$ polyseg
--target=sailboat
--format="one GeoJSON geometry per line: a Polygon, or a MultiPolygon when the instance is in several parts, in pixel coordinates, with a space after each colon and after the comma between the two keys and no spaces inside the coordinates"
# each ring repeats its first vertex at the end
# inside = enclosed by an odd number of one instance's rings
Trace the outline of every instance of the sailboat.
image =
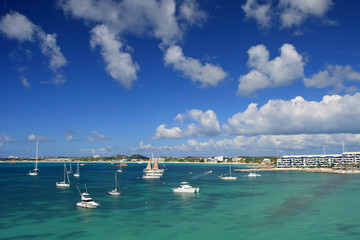
{"type": "Polygon", "coordinates": [[[68,174],[66,166],[66,164],[64,164],[64,180],[60,182],[56,182],[56,187],[63,188],[68,188],[70,187],[70,183],[68,174]],[[66,181],[67,178],[67,183],[66,181]]]}
{"type": "Polygon", "coordinates": [[[73,172],[72,167],[70,162],[69,166],[70,164],[69,169],[67,172],[70,174],[74,173],[73,172]]]}
{"type": "Polygon", "coordinates": [[[159,168],[157,159],[153,160],[154,158],[152,157],[149,161],[146,168],[143,171],[145,175],[141,178],[146,179],[158,179],[163,175],[164,169],[161,169],[159,168]],[[152,160],[153,161],[153,165],[152,162],[152,160]]]}
{"type": "Polygon", "coordinates": [[[38,168],[38,138],[37,136],[36,147],[36,156],[35,165],[33,171],[29,171],[28,175],[31,176],[37,176],[38,174],[39,169],[38,168]]]}
{"type": "Polygon", "coordinates": [[[79,162],[77,162],[77,168],[76,173],[73,174],[73,176],[78,178],[79,176],[80,178],[79,164],[79,162]]]}
{"type": "Polygon", "coordinates": [[[121,193],[119,189],[118,191],[117,175],[115,171],[115,189],[111,191],[108,191],[108,194],[111,195],[116,196],[120,196],[121,193]]]}
{"type": "Polygon", "coordinates": [[[147,166],[143,171],[145,174],[150,173],[158,173],[162,174],[163,173],[165,169],[160,169],[158,164],[158,160],[156,157],[155,161],[153,157],[150,159],[149,160],[147,166]]]}
{"type": "Polygon", "coordinates": [[[229,164],[229,176],[225,175],[219,176],[220,179],[225,180],[236,180],[237,178],[238,177],[231,176],[231,164],[229,164]]]}

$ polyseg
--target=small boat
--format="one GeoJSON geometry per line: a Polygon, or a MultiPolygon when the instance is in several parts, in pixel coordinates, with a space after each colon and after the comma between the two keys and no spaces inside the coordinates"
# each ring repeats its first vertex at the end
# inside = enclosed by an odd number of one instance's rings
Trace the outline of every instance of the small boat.
{"type": "Polygon", "coordinates": [[[81,198],[81,202],[79,202],[76,204],[78,207],[89,208],[97,208],[100,204],[95,202],[90,196],[87,190],[86,185],[85,186],[86,192],[82,193],[80,191],[78,187],[76,186],[80,194],[81,198]]]}
{"type": "Polygon", "coordinates": [[[212,174],[214,172],[211,170],[204,173],[208,174],[212,174]]]}
{"type": "Polygon", "coordinates": [[[33,176],[37,176],[39,171],[38,166],[38,138],[37,136],[36,147],[36,156],[34,169],[32,171],[28,171],[30,172],[26,175],[33,176]]]}
{"type": "Polygon", "coordinates": [[[200,188],[195,188],[189,185],[189,183],[184,181],[185,182],[181,182],[179,187],[178,188],[174,188],[172,189],[174,193],[198,193],[200,188]]]}
{"type": "Polygon", "coordinates": [[[116,196],[120,196],[121,194],[120,190],[118,190],[117,175],[115,171],[115,189],[111,191],[108,191],[108,194],[111,195],[116,196]]]}
{"type": "Polygon", "coordinates": [[[260,177],[261,175],[256,173],[255,170],[251,171],[247,176],[248,177],[260,177]]]}
{"type": "Polygon", "coordinates": [[[73,172],[72,167],[70,162],[69,166],[70,164],[69,168],[68,172],[67,170],[68,174],[72,174],[73,172]]]}
{"type": "Polygon", "coordinates": [[[82,163],[81,162],[80,166],[84,166],[86,164],[82,163]]]}
{"type": "Polygon", "coordinates": [[[147,173],[141,178],[146,179],[160,179],[160,178],[162,175],[162,173],[147,173]]]}
{"type": "Polygon", "coordinates": [[[64,180],[59,182],[56,182],[56,187],[63,188],[68,188],[70,187],[70,183],[68,174],[66,166],[66,164],[64,164],[64,180]],[[67,183],[66,181],[67,178],[67,183]]]}
{"type": "Polygon", "coordinates": [[[160,174],[162,175],[165,170],[166,169],[163,169],[159,168],[158,161],[157,157],[154,161],[154,158],[152,157],[153,158],[149,159],[147,166],[143,171],[146,175],[149,174],[160,174]]]}
{"type": "Polygon", "coordinates": [[[225,175],[227,174],[219,176],[220,179],[225,180],[236,180],[237,178],[238,177],[231,176],[231,165],[229,165],[229,175],[225,175]]]}
{"type": "Polygon", "coordinates": [[[79,178],[80,176],[79,163],[78,161],[77,164],[77,168],[76,173],[73,174],[73,176],[79,178]]]}

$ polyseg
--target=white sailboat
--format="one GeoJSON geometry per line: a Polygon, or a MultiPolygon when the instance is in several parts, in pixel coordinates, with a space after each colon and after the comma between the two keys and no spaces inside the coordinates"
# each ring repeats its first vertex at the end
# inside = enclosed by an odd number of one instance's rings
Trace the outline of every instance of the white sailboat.
{"type": "Polygon", "coordinates": [[[38,168],[38,138],[37,136],[36,147],[36,156],[35,163],[33,171],[29,171],[28,175],[31,176],[37,176],[38,174],[39,169],[38,168]]]}
{"type": "Polygon", "coordinates": [[[68,173],[66,168],[66,164],[64,164],[64,180],[60,182],[56,182],[56,187],[63,188],[68,188],[70,187],[70,183],[68,173]],[[66,180],[67,178],[67,182],[66,180]]]}
{"type": "Polygon", "coordinates": [[[79,163],[78,161],[77,164],[77,168],[76,173],[73,174],[73,176],[79,178],[80,176],[79,163]]]}
{"type": "Polygon", "coordinates": [[[236,180],[237,178],[238,177],[231,176],[231,164],[229,164],[229,175],[223,175],[219,176],[220,179],[225,180],[236,180]]]}
{"type": "Polygon", "coordinates": [[[74,173],[73,172],[72,167],[70,162],[69,166],[69,170],[67,172],[70,174],[74,173]]]}
{"type": "Polygon", "coordinates": [[[118,190],[117,175],[115,171],[115,189],[107,192],[109,193],[107,194],[115,196],[120,196],[121,192],[120,189],[118,190]]]}

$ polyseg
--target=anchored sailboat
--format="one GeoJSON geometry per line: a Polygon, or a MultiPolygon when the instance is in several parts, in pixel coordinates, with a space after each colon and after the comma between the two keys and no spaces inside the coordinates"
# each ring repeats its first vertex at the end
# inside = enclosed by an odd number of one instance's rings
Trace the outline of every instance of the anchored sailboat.
{"type": "Polygon", "coordinates": [[[118,190],[117,175],[115,171],[115,189],[111,191],[108,191],[109,195],[118,196],[121,194],[120,189],[118,190]]]}
{"type": "Polygon", "coordinates": [[[69,170],[67,172],[70,174],[74,173],[73,172],[72,167],[70,162],[69,166],[69,170]]]}
{"type": "Polygon", "coordinates": [[[36,157],[33,171],[30,171],[28,174],[28,175],[33,176],[37,176],[38,174],[39,169],[38,168],[38,138],[37,136],[36,145],[36,157]]]}
{"type": "Polygon", "coordinates": [[[76,173],[73,174],[73,176],[78,178],[79,176],[80,178],[79,162],[77,162],[77,163],[77,168],[76,173]]]}
{"type": "Polygon", "coordinates": [[[70,183],[68,173],[66,168],[66,164],[64,164],[64,180],[60,182],[56,182],[56,187],[63,188],[68,188],[70,187],[70,183]],[[67,182],[66,180],[67,178],[67,182]]]}
{"type": "Polygon", "coordinates": [[[227,175],[223,175],[218,177],[221,178],[223,180],[236,180],[237,178],[238,177],[231,176],[231,164],[229,164],[229,176],[227,175]]]}
{"type": "Polygon", "coordinates": [[[146,168],[143,171],[145,175],[144,174],[143,179],[157,179],[161,177],[162,176],[165,169],[160,169],[158,165],[158,160],[157,158],[154,160],[153,156],[149,161],[146,168]]]}

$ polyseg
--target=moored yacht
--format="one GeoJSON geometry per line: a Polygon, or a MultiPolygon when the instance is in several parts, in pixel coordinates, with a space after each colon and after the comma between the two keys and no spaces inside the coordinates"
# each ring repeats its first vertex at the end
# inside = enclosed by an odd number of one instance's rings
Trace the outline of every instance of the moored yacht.
{"type": "Polygon", "coordinates": [[[247,175],[245,176],[250,177],[260,177],[261,175],[256,173],[254,169],[253,171],[252,171],[247,175]]]}
{"type": "Polygon", "coordinates": [[[188,182],[181,182],[179,187],[175,188],[172,189],[174,193],[198,193],[200,188],[195,188],[191,186],[190,186],[188,182]]]}
{"type": "Polygon", "coordinates": [[[229,165],[229,175],[225,175],[227,174],[219,176],[220,179],[225,180],[236,180],[237,178],[238,177],[231,176],[231,165],[229,165]]]}
{"type": "Polygon", "coordinates": [[[34,168],[32,171],[28,171],[30,172],[26,175],[33,176],[37,176],[39,171],[38,166],[38,138],[37,136],[36,147],[36,157],[35,161],[34,168]]]}
{"type": "Polygon", "coordinates": [[[70,187],[70,183],[68,174],[65,163],[64,165],[64,180],[59,182],[56,182],[56,187],[63,188],[68,188],[70,187]]]}
{"type": "Polygon", "coordinates": [[[79,163],[78,161],[77,164],[77,168],[76,173],[73,174],[73,176],[79,178],[80,176],[79,163]]]}
{"type": "Polygon", "coordinates": [[[142,178],[145,179],[160,179],[160,178],[162,175],[162,173],[145,173],[142,178]]]}
{"type": "Polygon", "coordinates": [[[97,208],[100,204],[95,202],[90,196],[87,190],[86,185],[85,186],[86,192],[82,193],[80,191],[78,187],[77,187],[79,192],[81,196],[81,202],[79,202],[76,204],[78,207],[89,208],[97,208]]]}
{"type": "Polygon", "coordinates": [[[110,191],[108,191],[108,194],[111,195],[116,196],[120,196],[121,194],[120,188],[118,191],[117,175],[115,171],[115,189],[114,189],[110,191]]]}

